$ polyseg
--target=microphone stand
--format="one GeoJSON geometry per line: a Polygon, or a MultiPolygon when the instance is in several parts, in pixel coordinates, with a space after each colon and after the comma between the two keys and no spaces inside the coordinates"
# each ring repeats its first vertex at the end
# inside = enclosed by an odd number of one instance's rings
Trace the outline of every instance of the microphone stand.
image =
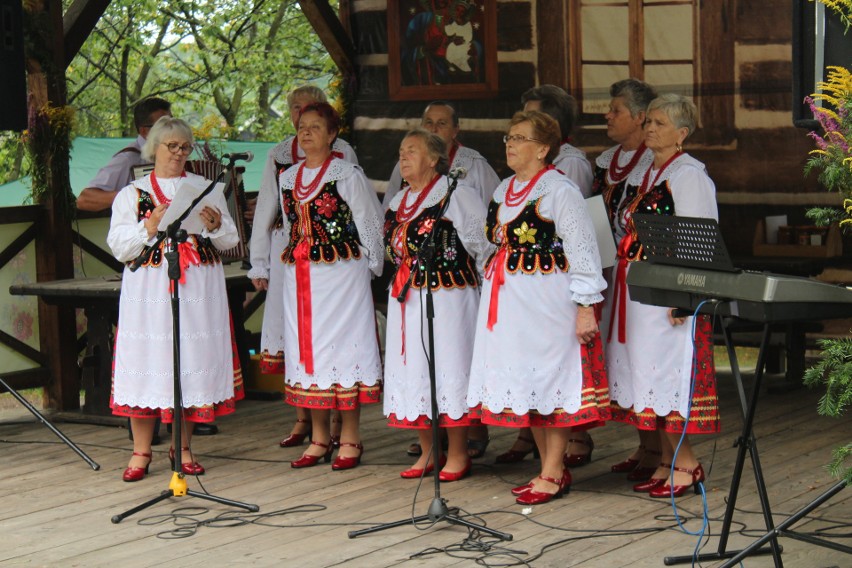
{"type": "MultiPolygon", "coordinates": [[[[209,185],[165,231],[159,233],[155,242],[138,256],[130,266],[130,271],[135,271],[147,262],[163,241],[168,240],[168,250],[165,254],[168,266],[168,274],[172,287],[171,304],[173,335],[173,380],[174,392],[173,413],[174,417],[173,422],[174,439],[179,442],[182,438],[183,415],[182,396],[180,376],[180,316],[179,293],[180,266],[178,244],[186,241],[188,234],[180,227],[182,222],[202,199],[209,194],[227,172],[226,184],[230,182],[234,162],[231,158],[228,163],[214,180],[209,185]]],[[[182,467],[180,449],[175,454],[172,477],[167,489],[155,497],[111,518],[111,523],[118,524],[125,518],[173,496],[181,497],[186,495],[237,507],[253,512],[259,511],[258,505],[244,503],[209,494],[188,489],[182,467]]]]}
{"type": "Polygon", "coordinates": [[[407,294],[416,276],[418,268],[423,273],[426,290],[426,302],[428,345],[429,349],[428,360],[431,406],[432,460],[433,465],[434,495],[426,514],[355,531],[349,531],[348,538],[355,538],[362,535],[410,524],[414,525],[426,521],[434,523],[441,521],[456,525],[461,525],[473,530],[493,536],[502,540],[511,541],[514,536],[469,521],[459,516],[459,507],[447,507],[447,500],[441,497],[439,471],[441,448],[437,394],[434,343],[434,311],[432,290],[429,281],[436,248],[435,237],[435,227],[446,211],[453,193],[457,187],[458,177],[453,177],[442,205],[434,218],[432,229],[421,247],[413,265],[415,269],[411,271],[411,275],[396,299],[403,304],[406,300],[407,294]]]}

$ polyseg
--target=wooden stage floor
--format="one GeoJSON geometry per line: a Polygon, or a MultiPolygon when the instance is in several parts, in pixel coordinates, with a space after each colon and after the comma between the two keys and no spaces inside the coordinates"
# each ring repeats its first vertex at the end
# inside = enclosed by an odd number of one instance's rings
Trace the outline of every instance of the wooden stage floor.
{"type": "MultiPolygon", "coordinates": [[[[364,464],[352,470],[334,473],[326,463],[306,470],[292,470],[287,463],[303,450],[278,448],[277,443],[293,421],[293,411],[278,401],[250,400],[241,404],[236,414],[219,421],[220,435],[194,439],[196,454],[209,472],[202,479],[205,489],[214,495],[259,504],[260,514],[240,514],[241,521],[212,521],[230,508],[193,497],[171,498],[114,525],[111,517],[161,493],[170,481],[166,444],[156,447],[150,475],[142,482],[130,484],[120,481],[130,453],[126,429],[59,421],[59,427],[102,467],[95,472],[20,405],[0,413],[0,566],[179,566],[183,568],[240,565],[317,567],[474,566],[476,557],[486,566],[505,566],[524,561],[535,567],[662,566],[665,554],[690,555],[698,539],[676,529],[668,500],[653,500],[634,493],[622,476],[609,473],[609,465],[626,457],[637,439],[629,428],[615,423],[593,432],[596,445],[593,463],[574,470],[574,484],[568,496],[528,511],[516,504],[507,489],[534,476],[537,467],[531,459],[511,466],[493,466],[494,456],[508,447],[515,433],[494,428],[486,457],[476,462],[471,478],[442,486],[442,494],[452,506],[477,515],[491,527],[513,534],[513,542],[497,543],[485,538],[464,545],[468,530],[442,522],[432,528],[407,525],[348,540],[348,531],[425,513],[434,493],[431,479],[422,485],[397,476],[411,461],[403,451],[413,437],[408,433],[386,427],[379,405],[366,409],[363,418],[364,464]],[[411,558],[424,550],[433,554],[411,558]]],[[[806,504],[834,483],[824,468],[833,448],[849,440],[852,417],[833,421],[816,415],[819,392],[802,389],[761,396],[755,429],[776,523],[806,504]]],[[[717,436],[693,437],[695,448],[709,474],[706,485],[711,534],[718,536],[736,453],[732,445],[740,430],[740,409],[730,375],[720,374],[724,432],[717,436]]],[[[764,532],[750,464],[746,465],[734,530],[728,549],[739,548],[764,532]]],[[[852,556],[785,538],[783,560],[788,567],[839,567],[852,565],[852,556]]],[[[850,535],[852,490],[846,489],[796,527],[806,533],[845,523],[837,532],[850,535]]],[[[677,501],[689,531],[701,529],[701,496],[690,495],[677,501]]],[[[771,556],[747,558],[744,567],[772,566],[771,556]]],[[[718,538],[712,537],[704,550],[716,551],[718,538]]],[[[189,488],[202,491],[197,481],[189,479],[189,488]]]]}

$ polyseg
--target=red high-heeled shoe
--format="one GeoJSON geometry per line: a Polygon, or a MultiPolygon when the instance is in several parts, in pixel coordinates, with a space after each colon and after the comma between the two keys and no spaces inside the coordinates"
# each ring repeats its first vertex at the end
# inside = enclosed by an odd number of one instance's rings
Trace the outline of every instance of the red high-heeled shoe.
{"type": "MultiPolygon", "coordinates": [[[[181,471],[186,475],[203,475],[205,472],[205,468],[196,461],[193,458],[191,462],[181,463],[181,471]]],[[[174,471],[175,463],[175,457],[176,453],[174,447],[171,447],[169,451],[169,457],[172,469],[174,471]]],[[[190,451],[190,447],[182,447],[180,452],[190,451]]]]}
{"type": "Polygon", "coordinates": [[[705,474],[702,465],[700,464],[692,470],[683,468],[673,467],[674,471],[678,471],[692,475],[692,483],[685,485],[676,485],[672,486],[668,484],[662,485],[653,489],[649,492],[649,496],[653,498],[664,498],[679,497],[683,496],[689,487],[693,487],[695,494],[700,494],[700,488],[698,484],[705,480],[705,474]]]}
{"type": "Polygon", "coordinates": [[[352,443],[340,442],[340,447],[351,447],[359,450],[360,452],[358,456],[352,457],[345,457],[338,455],[332,464],[332,470],[338,471],[343,470],[352,469],[360,464],[364,449],[363,445],[360,443],[352,443]]]}
{"type": "Polygon", "coordinates": [[[579,467],[587,464],[591,462],[591,458],[594,447],[593,439],[589,436],[588,440],[580,439],[568,439],[569,443],[576,443],[587,446],[589,449],[588,453],[582,454],[565,454],[563,457],[563,463],[565,467],[579,467]]]}
{"type": "Polygon", "coordinates": [[[152,460],[152,453],[141,453],[135,451],[131,454],[135,456],[146,457],[149,459],[147,464],[143,467],[128,467],[124,470],[122,478],[124,482],[133,482],[141,480],[148,474],[150,464],[152,460]]]}
{"type": "Polygon", "coordinates": [[[291,468],[303,468],[315,466],[321,458],[326,463],[330,462],[333,449],[330,443],[327,444],[315,441],[311,441],[310,445],[315,445],[325,449],[325,453],[318,456],[312,455],[306,452],[298,459],[291,462],[291,468]]]}
{"type": "MultiPolygon", "coordinates": [[[[651,477],[647,480],[636,484],[632,487],[634,492],[649,492],[652,490],[665,484],[665,478],[661,479],[651,477]]],[[[662,467],[667,469],[671,467],[671,464],[667,464],[661,463],[659,467],[662,467]]]]}
{"type": "MultiPolygon", "coordinates": [[[[568,493],[572,483],[572,479],[570,471],[566,468],[563,471],[562,485],[564,493],[568,493]]],[[[533,487],[533,481],[528,483],[511,489],[512,495],[517,496],[521,495],[529,490],[533,487]]]]}
{"type": "Polygon", "coordinates": [[[457,472],[447,472],[442,469],[439,473],[439,480],[442,482],[451,482],[458,481],[464,478],[470,474],[471,470],[472,463],[469,458],[467,462],[463,469],[457,472]]]}
{"type": "MultiPolygon", "coordinates": [[[[633,471],[639,463],[640,459],[629,458],[611,466],[611,473],[629,473],[633,471]]],[[[645,446],[640,444],[638,449],[641,450],[644,454],[645,446]]]]}
{"type": "Polygon", "coordinates": [[[536,459],[540,457],[538,449],[533,440],[519,435],[517,439],[525,443],[530,445],[530,449],[526,450],[518,450],[510,449],[495,457],[495,463],[500,464],[516,463],[523,461],[531,451],[536,459]]]}
{"type": "MultiPolygon", "coordinates": [[[[430,474],[434,469],[434,465],[430,461],[425,468],[410,468],[404,471],[400,472],[400,477],[407,479],[415,479],[430,474]]],[[[446,462],[446,456],[442,455],[439,461],[439,467],[443,467],[446,462]]]]}
{"type": "MultiPolygon", "coordinates": [[[[629,481],[639,481],[637,482],[647,481],[651,478],[657,467],[653,466],[649,467],[636,466],[625,478],[629,481]]],[[[660,456],[663,454],[659,451],[653,450],[646,450],[646,453],[653,455],[660,456]]]]}
{"type": "Polygon", "coordinates": [[[564,490],[564,483],[566,478],[563,472],[563,477],[559,479],[539,475],[539,479],[552,483],[558,486],[557,492],[553,493],[538,491],[531,487],[516,498],[516,503],[523,505],[534,505],[546,503],[554,499],[562,498],[564,490]]]}
{"type": "MultiPolygon", "coordinates": [[[[309,426],[306,432],[301,434],[291,432],[288,436],[279,442],[279,446],[283,448],[301,446],[305,440],[305,439],[310,437],[312,429],[309,426]]],[[[297,418],[295,422],[303,424],[311,424],[311,420],[305,419],[297,418]]]]}

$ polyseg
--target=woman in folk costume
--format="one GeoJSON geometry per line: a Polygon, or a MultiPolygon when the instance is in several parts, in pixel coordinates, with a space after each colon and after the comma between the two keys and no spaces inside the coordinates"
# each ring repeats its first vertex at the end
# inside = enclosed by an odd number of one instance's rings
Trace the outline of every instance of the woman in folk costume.
{"type": "Polygon", "coordinates": [[[486,210],[477,190],[461,184],[450,194],[451,181],[446,175],[448,168],[447,146],[441,137],[421,128],[408,133],[400,145],[399,166],[408,186],[393,198],[385,215],[385,242],[387,251],[397,268],[388,303],[384,409],[392,427],[417,429],[422,452],[415,465],[399,474],[404,478],[418,478],[432,471],[431,404],[429,358],[434,357],[440,425],[448,432],[448,456],[439,476],[442,481],[457,481],[470,473],[471,461],[467,448],[468,410],[466,402],[476,315],[479,299],[479,268],[492,248],[483,231],[486,210]],[[425,315],[426,280],[433,291],[435,352],[427,353],[427,323],[425,315]],[[412,274],[425,241],[434,233],[435,253],[429,274],[419,270],[412,274]],[[397,301],[409,280],[411,285],[402,303],[397,301]],[[448,199],[447,209],[439,220],[434,219],[448,199]]]}
{"type": "Polygon", "coordinates": [[[284,229],[288,237],[281,257],[284,262],[284,299],[285,396],[289,404],[310,409],[313,429],[311,444],[301,458],[290,463],[295,468],[315,466],[320,459],[330,461],[333,449],[329,427],[329,412],[341,410],[342,424],[339,453],[331,467],[336,470],[353,468],[359,464],[363,451],[359,430],[360,404],[378,402],[382,374],[370,284],[372,274],[380,275],[383,263],[382,222],[381,207],[369,181],[360,168],[333,155],[332,146],[339,129],[339,116],[328,103],[315,103],[302,109],[299,122],[298,141],[306,156],[305,160],[282,173],[280,181],[284,229]]]}
{"type": "MultiPolygon", "coordinates": [[[[283,289],[283,264],[280,259],[287,237],[283,229],[280,205],[279,174],[291,166],[305,159],[296,137],[291,135],[268,151],[253,219],[253,228],[250,245],[251,257],[251,268],[247,274],[257,291],[266,290],[261,337],[261,354],[260,367],[262,373],[283,375],[285,369],[284,358],[283,289]]],[[[302,109],[310,104],[327,101],[325,93],[316,86],[304,85],[293,90],[287,98],[290,117],[294,128],[298,130],[298,121],[302,109]]],[[[296,407],[296,422],[288,435],[279,441],[279,445],[284,448],[302,445],[305,439],[310,438],[311,428],[310,412],[306,408],[296,407]]],[[[344,140],[336,138],[331,151],[336,156],[357,165],[357,158],[351,146],[344,140]]],[[[339,414],[332,418],[332,441],[339,444],[339,414]]]]}
{"type": "MultiPolygon", "coordinates": [[[[655,155],[644,143],[644,126],[647,106],[657,95],[652,86],[633,78],[616,82],[610,88],[611,101],[606,116],[607,136],[617,144],[602,153],[595,161],[593,193],[603,195],[611,225],[624,193],[627,180],[633,170],[646,171],[653,161],[655,155]]],[[[655,470],[661,455],[659,435],[653,431],[639,430],[640,445],[628,458],[611,466],[611,471],[615,473],[627,473],[627,479],[633,481],[646,481],[655,470]]]]}
{"type": "MultiPolygon", "coordinates": [[[[217,251],[234,247],[239,241],[237,229],[228,212],[224,197],[219,193],[216,207],[205,206],[199,215],[203,228],[180,244],[181,277],[179,285],[181,379],[185,423],[179,447],[175,441],[170,451],[170,459],[181,459],[183,473],[193,475],[204,473],[204,468],[193,459],[189,447],[194,423],[212,422],[215,416],[233,413],[235,400],[244,397],[238,359],[234,354],[223,268],[217,251]],[[182,448],[176,458],[175,447],[182,448]]],[[[152,458],[151,444],[156,416],[169,424],[173,419],[173,342],[170,282],[164,253],[167,245],[161,244],[146,263],[135,273],[126,268],[123,274],[113,373],[112,412],[116,415],[129,417],[134,441],[133,455],[122,477],[126,481],[138,481],[145,477],[152,458]]],[[[143,156],[154,161],[154,172],[121,190],[113,205],[108,244],[117,260],[129,263],[155,242],[159,223],[183,181],[205,188],[208,182],[200,176],[185,173],[184,166],[193,146],[192,130],[183,120],[164,116],[153,126],[143,148],[143,156]]]]}
{"type": "MultiPolygon", "coordinates": [[[[592,185],[592,168],[584,152],[568,143],[577,117],[577,107],[575,99],[562,89],[554,85],[543,85],[529,89],[521,97],[524,111],[540,111],[554,118],[559,125],[562,138],[558,153],[553,161],[553,167],[577,185],[584,197],[591,195],[592,185]]],[[[578,467],[591,462],[592,441],[585,430],[578,429],[572,432],[564,459],[565,467],[578,467]]],[[[496,457],[495,463],[511,463],[521,461],[531,452],[535,452],[535,444],[529,428],[521,428],[515,441],[510,449],[496,457]]],[[[588,424],[584,428],[592,428],[601,424],[588,424]]]]}
{"type": "Polygon", "coordinates": [[[674,317],[671,309],[641,304],[631,300],[626,280],[631,264],[644,260],[642,244],[638,239],[633,222],[633,213],[648,213],[657,215],[718,218],[714,187],[703,164],[682,151],[682,143],[695,129],[696,108],[688,98],[668,93],[653,100],[646,111],[645,144],[654,154],[653,162],[646,169],[634,169],[627,179],[623,196],[614,215],[614,230],[619,242],[617,268],[608,294],[602,321],[609,328],[605,330],[607,363],[613,407],[613,419],[625,422],[658,437],[662,455],[650,454],[656,463],[648,480],[633,485],[636,492],[647,492],[653,497],[681,496],[689,488],[704,480],[704,472],[685,436],[675,459],[674,452],[684,433],[715,433],[720,429],[712,344],[712,324],[707,316],[680,318],[674,317]]]}
{"type": "Polygon", "coordinates": [[[520,504],[539,504],[561,496],[572,480],[562,461],[572,427],[603,421],[608,417],[607,385],[593,304],[603,301],[601,293],[605,286],[593,227],[578,186],[552,167],[552,159],[557,155],[561,138],[558,123],[544,112],[517,112],[505,139],[507,164],[516,173],[497,188],[487,214],[486,235],[499,248],[487,263],[478,316],[468,399],[469,405],[480,413],[484,424],[530,428],[541,456],[541,472],[533,481],[512,490],[520,504]]]}

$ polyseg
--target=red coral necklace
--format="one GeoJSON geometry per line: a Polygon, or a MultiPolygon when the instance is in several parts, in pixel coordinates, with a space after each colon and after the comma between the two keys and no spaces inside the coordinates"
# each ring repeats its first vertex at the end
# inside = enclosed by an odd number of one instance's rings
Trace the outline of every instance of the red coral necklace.
{"type": "Polygon", "coordinates": [[[509,207],[514,207],[525,202],[528,196],[539,180],[547,171],[554,169],[554,166],[551,164],[540,170],[529,182],[523,189],[517,192],[514,189],[515,177],[511,178],[504,200],[504,204],[509,207]]]}
{"type": "Polygon", "coordinates": [[[612,183],[615,184],[620,182],[626,178],[636,165],[644,152],[646,147],[643,141],[636,150],[629,163],[622,167],[618,163],[623,147],[619,146],[611,160],[608,172],[609,177],[612,183]]]}
{"type": "MultiPolygon", "coordinates": [[[[171,199],[166,198],[161,188],[154,172],[152,171],[150,175],[150,178],[153,192],[159,204],[167,204],[167,205],[171,203],[171,199]]],[[[183,171],[180,176],[181,178],[186,177],[186,173],[187,172],[183,171]]]]}
{"type": "Polygon", "coordinates": [[[305,187],[302,183],[303,172],[306,166],[306,161],[302,162],[297,171],[293,193],[298,201],[303,201],[316,190],[331,162],[334,158],[334,156],[330,154],[323,163],[318,173],[312,182],[305,187]]]}
{"type": "Polygon", "coordinates": [[[441,178],[441,174],[437,174],[424,189],[420,190],[412,204],[407,203],[409,195],[412,193],[410,189],[404,193],[396,213],[396,218],[397,222],[402,223],[409,221],[417,211],[437,182],[441,178]]]}

